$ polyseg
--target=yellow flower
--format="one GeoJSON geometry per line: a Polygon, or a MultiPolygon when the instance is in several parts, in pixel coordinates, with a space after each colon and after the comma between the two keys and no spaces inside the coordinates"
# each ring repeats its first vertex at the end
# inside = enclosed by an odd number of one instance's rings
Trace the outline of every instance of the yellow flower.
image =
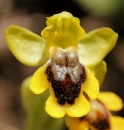
{"type": "Polygon", "coordinates": [[[86,115],[82,117],[79,118],[66,116],[66,123],[68,130],[90,130],[123,130],[124,128],[124,118],[122,117],[117,116],[113,116],[110,112],[111,111],[118,111],[122,109],[123,105],[122,100],[115,94],[111,92],[100,92],[97,99],[91,101],[91,108],[90,112],[86,115]]]}
{"type": "Polygon", "coordinates": [[[79,19],[75,17],[71,14],[67,12],[62,12],[62,13],[54,15],[48,18],[47,19],[47,26],[41,33],[43,37],[41,37],[33,33],[26,29],[13,25],[6,29],[6,41],[9,48],[15,57],[21,62],[27,65],[31,66],[35,66],[39,65],[41,66],[34,74],[32,78],[29,86],[32,91],[36,94],[43,93],[49,86],[50,90],[50,96],[46,102],[46,106],[45,108],[48,114],[54,117],[58,118],[62,117],[66,114],[73,117],[80,117],[86,114],[90,111],[90,104],[85,95],[86,95],[91,99],[96,99],[99,92],[99,85],[102,81],[104,77],[106,70],[106,65],[103,59],[115,45],[117,40],[118,35],[112,29],[108,28],[102,28],[94,30],[87,34],[86,34],[84,30],[80,25],[79,19]],[[100,72],[104,72],[101,76],[99,73],[97,67],[100,68],[100,72]],[[96,78],[94,76],[98,77],[99,83],[96,78]]]}

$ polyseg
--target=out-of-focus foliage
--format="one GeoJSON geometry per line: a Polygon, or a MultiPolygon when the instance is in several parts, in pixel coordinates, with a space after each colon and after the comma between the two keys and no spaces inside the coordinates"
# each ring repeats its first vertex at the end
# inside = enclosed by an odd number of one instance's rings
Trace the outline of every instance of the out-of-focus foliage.
{"type": "Polygon", "coordinates": [[[124,0],[91,0],[93,1],[89,0],[73,0],[82,8],[80,9],[84,9],[84,8],[89,12],[96,15],[103,16],[103,17],[110,16],[110,17],[114,15],[119,11],[120,6],[123,1],[124,0]]]}

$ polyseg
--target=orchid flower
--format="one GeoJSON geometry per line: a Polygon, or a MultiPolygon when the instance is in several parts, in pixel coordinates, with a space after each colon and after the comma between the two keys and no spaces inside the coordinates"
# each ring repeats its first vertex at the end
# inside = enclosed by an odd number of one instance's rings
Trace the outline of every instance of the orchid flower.
{"type": "Polygon", "coordinates": [[[119,116],[115,116],[109,111],[113,111],[115,112],[121,110],[123,106],[123,103],[120,97],[115,94],[116,93],[110,92],[100,92],[97,99],[91,101],[91,108],[90,112],[86,115],[82,117],[78,117],[80,118],[66,116],[66,123],[68,130],[101,130],[123,130],[124,128],[124,118],[119,116]]]}
{"type": "Polygon", "coordinates": [[[86,34],[85,30],[80,26],[80,20],[69,13],[65,11],[47,18],[46,22],[47,26],[41,33],[42,37],[24,28],[14,25],[7,28],[5,33],[6,41],[8,47],[15,57],[22,63],[26,65],[33,66],[40,66],[38,70],[34,74],[30,81],[29,88],[36,94],[40,94],[44,92],[48,87],[50,91],[50,95],[47,99],[45,109],[48,114],[53,117],[58,118],[62,117],[66,114],[72,117],[80,117],[86,115],[90,111],[91,107],[89,100],[86,99],[87,95],[91,99],[96,99],[99,93],[99,83],[100,85],[104,76],[95,70],[97,66],[103,69],[103,72],[105,72],[106,65],[103,60],[106,55],[112,50],[115,45],[117,40],[118,34],[109,28],[100,28],[92,31],[86,34]],[[97,76],[100,78],[97,80],[97,76]]]}

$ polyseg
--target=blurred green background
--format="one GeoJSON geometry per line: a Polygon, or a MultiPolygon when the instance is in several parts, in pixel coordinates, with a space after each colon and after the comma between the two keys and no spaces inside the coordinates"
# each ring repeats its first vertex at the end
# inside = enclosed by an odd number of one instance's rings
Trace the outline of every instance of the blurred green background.
{"type": "MultiPolygon", "coordinates": [[[[23,124],[24,124],[25,112],[21,103],[20,94],[20,86],[22,81],[27,77],[33,74],[37,67],[29,67],[24,65],[17,61],[7,48],[5,43],[4,32],[7,27],[13,24],[21,26],[26,28],[40,35],[41,30],[46,26],[45,22],[47,17],[52,15],[56,13],[59,13],[63,11],[67,11],[71,13],[76,17],[79,17],[81,21],[81,26],[88,32],[93,29],[101,27],[110,27],[119,34],[119,38],[116,47],[106,56],[105,61],[107,62],[108,70],[106,77],[101,89],[103,91],[112,91],[119,95],[124,101],[124,1],[122,0],[61,0],[63,1],[55,0],[0,0],[0,130],[22,130],[23,124]]],[[[124,116],[124,109],[117,113],[122,116],[124,116]]]]}

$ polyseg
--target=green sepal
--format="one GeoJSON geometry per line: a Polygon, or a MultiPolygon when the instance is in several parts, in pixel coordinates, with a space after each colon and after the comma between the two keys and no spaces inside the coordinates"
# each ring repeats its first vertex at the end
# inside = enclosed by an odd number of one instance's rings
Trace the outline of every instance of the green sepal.
{"type": "Polygon", "coordinates": [[[86,35],[85,35],[81,41],[79,41],[78,48],[78,52],[80,60],[81,63],[89,67],[91,67],[95,66],[101,62],[108,53],[112,50],[116,43],[118,36],[118,34],[111,29],[109,28],[104,27],[106,28],[102,28],[96,29],[90,32],[86,35]]]}
{"type": "Polygon", "coordinates": [[[94,73],[94,74],[96,78],[97,78],[99,82],[99,86],[101,87],[105,78],[107,71],[107,66],[105,61],[100,62],[98,65],[97,65],[94,67],[89,69],[94,73]]]}
{"type": "Polygon", "coordinates": [[[45,54],[44,47],[45,49],[45,40],[40,36],[24,28],[17,26],[13,25],[9,27],[8,27],[5,32],[5,36],[7,45],[10,50],[17,59],[22,63],[26,65],[32,66],[36,66],[44,64],[48,59],[47,58],[45,54]]]}

